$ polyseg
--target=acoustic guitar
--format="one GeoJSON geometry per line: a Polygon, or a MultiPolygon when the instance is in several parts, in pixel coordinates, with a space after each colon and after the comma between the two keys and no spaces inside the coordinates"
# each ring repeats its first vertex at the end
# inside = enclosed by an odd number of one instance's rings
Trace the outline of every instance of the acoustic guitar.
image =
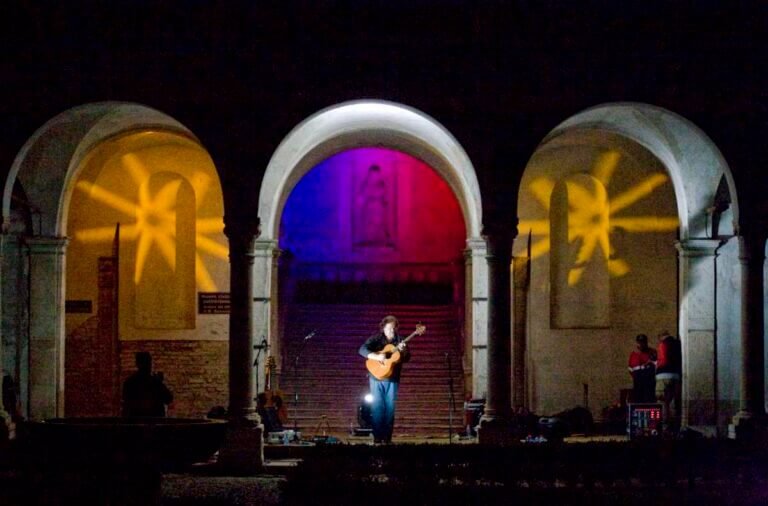
{"type": "MultiPolygon", "coordinates": [[[[387,344],[379,353],[385,355],[385,359],[381,361],[370,359],[366,359],[366,366],[371,375],[380,380],[384,380],[388,378],[393,374],[395,365],[401,360],[401,354],[397,347],[393,344],[387,344]]],[[[418,324],[415,331],[400,342],[404,344],[417,335],[421,335],[426,331],[426,327],[422,324],[418,324]]]]}
{"type": "Polygon", "coordinates": [[[287,424],[288,418],[287,406],[284,402],[284,395],[282,391],[276,387],[276,383],[274,377],[276,366],[275,358],[272,355],[268,356],[265,368],[266,386],[264,393],[266,397],[265,408],[274,408],[278,419],[281,424],[287,424]]]}

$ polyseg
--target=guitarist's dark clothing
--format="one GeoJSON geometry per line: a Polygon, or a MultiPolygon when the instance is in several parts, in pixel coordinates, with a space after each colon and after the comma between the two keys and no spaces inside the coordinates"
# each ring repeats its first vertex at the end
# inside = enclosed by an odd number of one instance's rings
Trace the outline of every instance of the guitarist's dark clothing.
{"type": "MultiPolygon", "coordinates": [[[[373,397],[371,409],[371,414],[374,443],[391,442],[394,423],[395,407],[399,386],[401,364],[409,360],[410,351],[406,348],[400,351],[401,360],[393,365],[393,374],[388,378],[380,380],[369,374],[369,382],[370,392],[373,397]]],[[[359,354],[367,359],[369,353],[379,353],[388,343],[397,346],[401,341],[400,336],[396,334],[390,342],[383,333],[373,334],[359,349],[359,354]]]]}
{"type": "MultiPolygon", "coordinates": [[[[403,340],[399,335],[395,334],[393,340],[389,341],[385,335],[380,332],[368,338],[359,349],[359,354],[366,359],[369,353],[379,353],[388,343],[396,346],[403,340]]],[[[388,378],[381,381],[399,382],[401,370],[401,365],[410,359],[410,353],[407,347],[400,352],[401,357],[400,362],[393,364],[392,375],[388,378]]]]}

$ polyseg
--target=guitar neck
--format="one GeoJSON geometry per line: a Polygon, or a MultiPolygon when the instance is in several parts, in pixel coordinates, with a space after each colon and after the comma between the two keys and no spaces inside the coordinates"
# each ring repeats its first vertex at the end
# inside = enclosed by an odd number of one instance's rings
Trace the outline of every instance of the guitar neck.
{"type": "Polygon", "coordinates": [[[402,340],[401,339],[401,343],[407,343],[410,339],[414,337],[420,332],[417,331],[415,331],[412,333],[402,340]]]}

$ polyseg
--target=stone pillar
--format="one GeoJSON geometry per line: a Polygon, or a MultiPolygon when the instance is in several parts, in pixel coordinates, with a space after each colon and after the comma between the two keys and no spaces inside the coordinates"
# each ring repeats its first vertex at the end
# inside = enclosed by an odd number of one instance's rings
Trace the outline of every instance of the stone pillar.
{"type": "MultiPolygon", "coordinates": [[[[716,362],[717,347],[716,302],[716,274],[715,265],[718,248],[722,245],[722,241],[711,239],[690,239],[676,243],[680,263],[679,274],[680,326],[683,368],[682,381],[682,402],[681,425],[692,426],[710,435],[714,435],[716,430],[716,383],[717,379],[716,362]]],[[[657,329],[666,330],[674,334],[674,329],[657,329]]]]}
{"type": "MultiPolygon", "coordinates": [[[[2,287],[5,286],[6,282],[3,271],[5,259],[4,260],[5,243],[6,233],[0,230],[0,385],[4,374],[11,374],[11,371],[5,372],[5,359],[3,349],[3,342],[5,338],[2,327],[3,317],[3,310],[2,287]]],[[[0,402],[0,411],[3,410],[2,402],[0,402]]]]}
{"type": "Polygon", "coordinates": [[[764,329],[764,284],[765,238],[757,235],[739,235],[739,257],[741,265],[742,288],[741,315],[741,348],[742,358],[740,382],[740,402],[739,411],[733,418],[733,435],[749,437],[757,422],[764,423],[765,414],[764,401],[764,329]]]}
{"type": "Polygon", "coordinates": [[[466,284],[465,307],[465,332],[467,337],[465,345],[465,379],[471,379],[471,383],[464,383],[471,387],[471,394],[473,398],[484,398],[487,394],[487,384],[488,380],[487,367],[488,363],[487,352],[487,342],[488,278],[488,266],[486,258],[487,250],[485,239],[481,238],[472,238],[467,240],[467,248],[465,252],[465,268],[466,284]]]}
{"type": "Polygon", "coordinates": [[[64,345],[65,255],[68,239],[61,237],[33,237],[25,239],[30,256],[29,275],[30,279],[29,350],[29,419],[36,420],[64,416],[64,345]]]}
{"type": "Polygon", "coordinates": [[[256,223],[227,222],[224,231],[229,240],[230,258],[230,291],[231,307],[229,327],[229,425],[224,444],[219,453],[219,463],[229,474],[252,474],[262,470],[264,461],[263,452],[263,429],[254,404],[255,391],[253,366],[254,352],[254,275],[255,242],[259,234],[259,223],[257,219],[256,223]]]}
{"type": "MultiPolygon", "coordinates": [[[[6,373],[4,364],[3,345],[4,336],[2,330],[3,313],[2,296],[2,286],[4,286],[6,282],[3,276],[4,250],[5,244],[5,233],[0,231],[0,387],[1,385],[5,374],[12,374],[10,372],[6,373]]],[[[11,432],[10,415],[5,411],[2,401],[0,401],[0,423],[6,424],[6,431],[11,432]]]]}
{"type": "Polygon", "coordinates": [[[496,225],[483,227],[488,249],[487,259],[488,267],[488,315],[487,319],[488,337],[488,388],[485,409],[478,431],[478,442],[485,444],[503,444],[510,443],[513,435],[511,429],[511,263],[512,231],[502,226],[496,225]]]}
{"type": "Polygon", "coordinates": [[[254,336],[257,345],[266,341],[270,347],[262,354],[262,358],[259,362],[259,369],[256,373],[259,379],[259,388],[263,391],[265,384],[265,368],[267,355],[272,355],[279,365],[279,346],[277,328],[278,321],[277,304],[277,264],[280,252],[277,241],[271,240],[256,240],[253,270],[254,284],[253,288],[254,312],[254,336]]]}

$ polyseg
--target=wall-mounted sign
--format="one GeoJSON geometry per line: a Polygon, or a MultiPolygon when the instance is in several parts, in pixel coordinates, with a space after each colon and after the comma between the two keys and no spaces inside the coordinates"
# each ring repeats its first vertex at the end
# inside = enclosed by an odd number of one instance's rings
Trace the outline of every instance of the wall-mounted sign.
{"type": "Polygon", "coordinates": [[[65,300],[65,313],[72,313],[89,314],[93,312],[92,300],[65,300]]]}
{"type": "Polygon", "coordinates": [[[230,292],[198,292],[198,314],[230,314],[230,292]]]}

